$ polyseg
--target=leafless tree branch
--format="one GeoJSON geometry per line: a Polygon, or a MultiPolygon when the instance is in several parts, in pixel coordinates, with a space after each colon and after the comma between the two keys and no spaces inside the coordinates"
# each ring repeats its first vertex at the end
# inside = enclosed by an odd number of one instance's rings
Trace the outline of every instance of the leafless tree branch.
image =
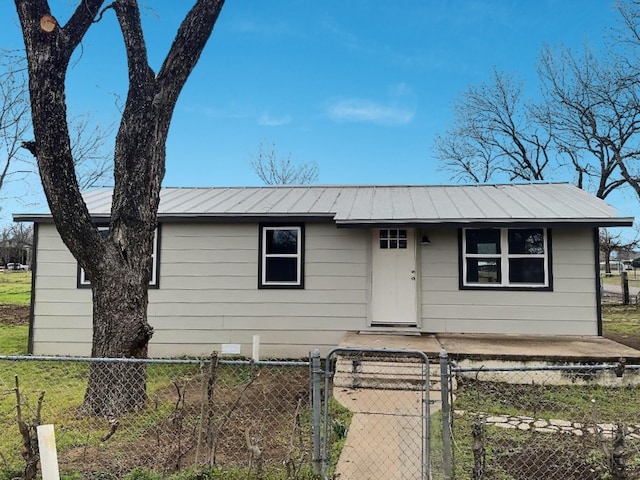
{"type": "Polygon", "coordinates": [[[319,169],[316,162],[297,163],[293,161],[291,154],[285,157],[279,157],[277,153],[275,143],[271,143],[271,147],[266,146],[267,140],[261,142],[256,153],[251,162],[251,167],[265,185],[303,185],[315,183],[318,179],[319,175],[319,169]]]}

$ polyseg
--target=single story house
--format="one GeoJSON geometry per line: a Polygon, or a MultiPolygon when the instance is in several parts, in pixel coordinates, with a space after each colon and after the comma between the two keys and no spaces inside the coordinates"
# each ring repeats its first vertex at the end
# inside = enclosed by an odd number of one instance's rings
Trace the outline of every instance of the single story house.
{"type": "MultiPolygon", "coordinates": [[[[316,347],[325,350],[337,345],[348,331],[573,335],[600,336],[598,227],[632,226],[633,219],[619,216],[609,204],[569,184],[532,184],[453,186],[284,186],[245,188],[166,188],[162,190],[148,310],[149,321],[155,330],[149,350],[151,356],[205,355],[231,345],[250,356],[254,335],[260,335],[262,357],[299,357],[316,347]]],[[[33,288],[29,353],[86,355],[90,354],[92,306],[88,281],[61,240],[49,214],[14,214],[15,221],[34,222],[33,288]]],[[[108,225],[112,191],[98,190],[85,194],[85,200],[98,225],[108,225]]]]}

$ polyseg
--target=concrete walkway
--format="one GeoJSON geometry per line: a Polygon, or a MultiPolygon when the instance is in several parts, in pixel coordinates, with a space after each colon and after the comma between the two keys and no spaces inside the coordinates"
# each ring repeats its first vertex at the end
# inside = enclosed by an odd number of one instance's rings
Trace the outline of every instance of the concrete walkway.
{"type": "Polygon", "coordinates": [[[333,397],[341,404],[353,412],[350,428],[336,470],[337,477],[343,480],[377,480],[382,478],[391,480],[422,479],[423,417],[424,411],[421,392],[413,391],[402,391],[336,388],[333,397]]]}

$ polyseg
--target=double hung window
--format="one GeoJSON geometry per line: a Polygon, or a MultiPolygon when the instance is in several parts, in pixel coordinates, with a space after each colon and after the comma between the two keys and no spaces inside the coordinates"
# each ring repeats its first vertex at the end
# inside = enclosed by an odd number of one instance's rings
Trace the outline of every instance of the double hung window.
{"type": "Polygon", "coordinates": [[[549,256],[550,230],[543,228],[488,228],[484,229],[463,229],[462,234],[461,256],[462,264],[462,287],[491,287],[538,288],[550,287],[550,265],[549,256]]]}
{"type": "Polygon", "coordinates": [[[268,225],[260,225],[260,255],[259,288],[304,288],[304,264],[303,260],[304,244],[304,227],[300,225],[286,225],[282,226],[268,225]]]}

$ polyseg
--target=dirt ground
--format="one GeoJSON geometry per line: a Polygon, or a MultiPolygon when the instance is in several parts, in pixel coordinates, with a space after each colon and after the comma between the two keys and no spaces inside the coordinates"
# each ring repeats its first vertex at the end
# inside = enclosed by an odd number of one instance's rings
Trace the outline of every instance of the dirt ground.
{"type": "MultiPolygon", "coordinates": [[[[120,420],[117,432],[109,440],[59,452],[60,469],[66,472],[85,472],[83,478],[104,478],[92,474],[98,472],[109,472],[116,478],[141,467],[168,474],[190,466],[202,465],[211,462],[223,469],[259,469],[250,454],[249,443],[260,450],[260,466],[267,471],[281,471],[274,478],[292,478],[281,472],[309,464],[310,438],[308,415],[309,381],[307,368],[265,367],[252,374],[247,368],[228,366],[217,370],[215,383],[210,386],[213,396],[208,404],[206,388],[207,378],[185,373],[185,378],[175,378],[175,383],[152,394],[147,409],[131,416],[124,415],[120,420]],[[209,445],[209,437],[214,447],[215,455],[209,445]],[[172,409],[166,410],[166,405],[173,405],[172,409]]],[[[92,423],[100,431],[108,431],[106,421],[88,419],[80,414],[78,422],[86,422],[87,432],[77,431],[78,438],[89,437],[92,423]]]]}
{"type": "Polygon", "coordinates": [[[624,345],[640,350],[640,339],[638,336],[632,335],[619,334],[610,332],[605,332],[604,336],[609,339],[624,345]]]}
{"type": "Polygon", "coordinates": [[[19,306],[7,304],[0,304],[0,325],[19,325],[28,324],[29,316],[29,306],[19,306]]]}

